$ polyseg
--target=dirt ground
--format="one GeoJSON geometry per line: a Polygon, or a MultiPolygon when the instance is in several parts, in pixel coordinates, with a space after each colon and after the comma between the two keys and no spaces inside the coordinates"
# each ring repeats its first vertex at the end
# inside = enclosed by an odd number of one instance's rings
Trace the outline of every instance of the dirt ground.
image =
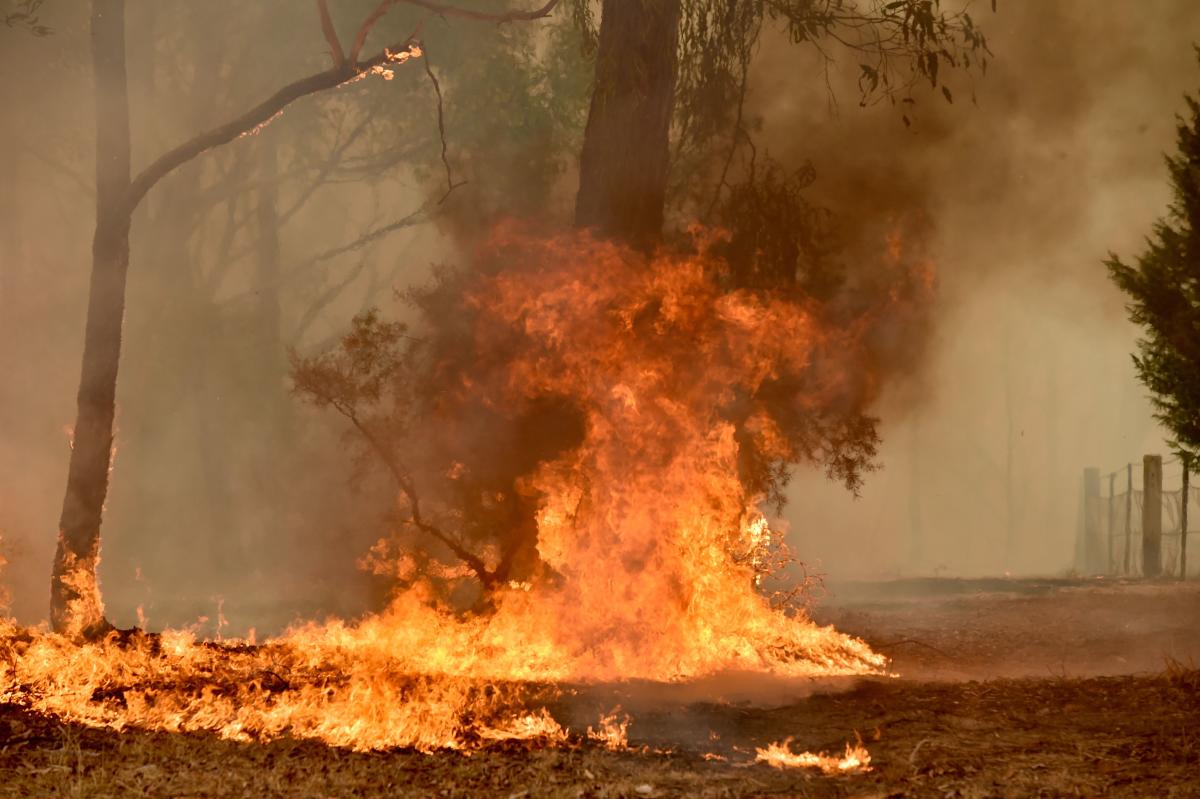
{"type": "Polygon", "coordinates": [[[516,745],[468,754],[353,753],[310,742],[232,743],[211,736],[83,729],[0,703],[0,796],[347,797],[351,796],[540,797],[749,797],[754,796],[965,797],[1093,796],[1200,798],[1200,585],[1054,581],[977,581],[933,580],[832,586],[814,617],[861,636],[892,657],[897,677],[806,684],[733,674],[689,686],[619,685],[568,691],[552,712],[573,729],[616,700],[631,714],[630,751],[612,752],[587,744],[531,751],[516,745]],[[753,763],[755,748],[792,737],[794,750],[837,752],[858,734],[871,754],[871,772],[834,776],[753,763]]]}

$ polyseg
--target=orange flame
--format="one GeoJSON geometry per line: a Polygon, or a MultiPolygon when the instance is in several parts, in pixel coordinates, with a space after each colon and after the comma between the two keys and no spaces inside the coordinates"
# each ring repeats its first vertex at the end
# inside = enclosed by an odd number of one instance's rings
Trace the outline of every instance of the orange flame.
{"type": "Polygon", "coordinates": [[[816,768],[827,774],[870,772],[870,754],[860,741],[854,745],[847,743],[845,752],[841,757],[828,755],[824,753],[814,754],[808,751],[797,753],[790,751],[791,738],[785,741],[772,743],[765,748],[756,748],[756,762],[762,762],[779,769],[788,768],[816,768]]]}
{"type": "MultiPolygon", "coordinates": [[[[569,397],[586,419],[580,445],[541,464],[518,489],[537,499],[537,552],[543,569],[528,581],[499,588],[488,616],[463,617],[429,599],[418,583],[400,593],[385,612],[360,621],[302,625],[261,646],[206,646],[184,631],[123,644],[115,638],[81,647],[50,634],[19,635],[14,625],[0,626],[0,699],[96,726],[210,731],[235,740],[266,739],[287,733],[362,750],[402,746],[425,750],[466,747],[500,739],[555,744],[571,736],[544,708],[557,684],[631,679],[681,681],[732,669],[802,676],[880,673],[887,661],[858,639],[775,610],[756,588],[764,561],[756,554],[780,539],[739,479],[736,430],[722,412],[736,397],[748,406],[746,430],[759,450],[781,461],[794,456],[765,406],[757,407],[756,390],[781,372],[804,372],[819,351],[854,345],[847,332],[824,330],[812,310],[799,300],[729,289],[706,256],[658,254],[647,262],[614,246],[573,235],[529,242],[503,230],[492,247],[517,249],[530,267],[492,275],[468,295],[482,354],[498,330],[520,334],[524,343],[496,390],[498,403],[549,395],[569,397]]],[[[629,720],[611,713],[585,735],[611,747],[626,746],[629,720]]],[[[380,543],[364,563],[386,574],[387,545],[380,543]]],[[[839,376],[822,372],[806,391],[836,390],[839,376]]],[[[767,747],[759,758],[790,766],[783,749],[767,747]]],[[[414,562],[402,555],[392,574],[412,578],[414,562]]],[[[803,408],[819,404],[819,395],[798,398],[803,408]]]]}

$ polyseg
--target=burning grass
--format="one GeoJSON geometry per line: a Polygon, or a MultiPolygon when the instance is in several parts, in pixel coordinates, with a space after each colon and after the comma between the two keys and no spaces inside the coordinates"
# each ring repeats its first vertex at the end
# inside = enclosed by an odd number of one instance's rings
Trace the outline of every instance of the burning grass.
{"type": "Polygon", "coordinates": [[[747,797],[767,795],[957,797],[1097,796],[1200,796],[1199,672],[1180,665],[1161,675],[1082,679],[1045,678],[964,683],[911,683],[893,680],[868,681],[848,692],[819,695],[774,710],[702,703],[635,714],[628,731],[631,747],[617,751],[584,740],[553,748],[495,742],[475,751],[422,754],[405,748],[364,754],[286,736],[268,743],[240,743],[209,734],[177,734],[89,728],[9,705],[0,705],[0,795],[186,795],[196,797],[284,795],[300,797],[358,796],[545,797],[747,797]],[[861,730],[871,757],[871,772],[825,774],[813,769],[776,769],[755,761],[755,750],[794,736],[792,750],[830,751],[854,729],[861,730]]]}
{"type": "MultiPolygon", "coordinates": [[[[913,682],[902,679],[854,678],[801,700],[763,695],[752,705],[710,683],[707,702],[677,686],[594,685],[589,687],[484,681],[475,689],[501,713],[457,718],[461,749],[424,752],[412,744],[365,751],[327,744],[284,730],[267,741],[224,735],[216,725],[191,733],[104,726],[125,705],[187,695],[227,702],[249,691],[258,707],[316,690],[344,691],[346,676],[323,670],[277,642],[255,647],[147,640],[110,639],[104,652],[9,628],[0,668],[11,668],[15,657],[30,659],[53,643],[95,656],[91,696],[75,695],[93,719],[74,721],[32,709],[40,699],[31,684],[11,684],[0,705],[0,795],[328,796],[744,797],[772,795],[962,797],[1088,796],[1200,796],[1200,672],[1189,656],[1158,662],[1158,673],[1078,679],[1046,676],[964,682],[913,682]],[[787,752],[838,753],[857,735],[870,758],[870,772],[770,767],[756,755],[788,740],[787,752]],[[160,684],[140,682],[137,659],[153,652],[183,670],[160,674],[160,684]]],[[[1081,599],[1109,636],[1065,638],[1081,659],[1096,659],[1119,644],[1126,651],[1161,647],[1169,641],[1144,637],[1131,620],[1156,618],[1193,630],[1199,610],[1193,585],[1066,587],[1035,595],[1009,592],[966,600],[974,636],[962,638],[963,621],[940,600],[902,603],[859,630],[869,641],[893,640],[901,624],[925,624],[917,634],[957,660],[985,663],[995,660],[997,649],[977,647],[976,636],[1017,654],[1033,671],[1045,673],[1035,662],[1052,662],[1069,629],[1079,636],[1081,599]]],[[[1194,638],[1173,638],[1177,651],[1189,651],[1194,638]]],[[[196,729],[195,718],[173,729],[196,729]]]]}

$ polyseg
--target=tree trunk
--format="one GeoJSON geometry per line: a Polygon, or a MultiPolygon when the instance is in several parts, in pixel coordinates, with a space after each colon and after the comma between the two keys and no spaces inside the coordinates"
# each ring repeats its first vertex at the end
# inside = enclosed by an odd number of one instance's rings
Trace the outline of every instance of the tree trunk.
{"type": "Polygon", "coordinates": [[[651,249],[661,238],[669,163],[669,134],[676,82],[679,0],[604,0],[599,34],[595,81],[580,161],[580,183],[576,207],[576,226],[593,228],[600,234],[645,250],[651,249]]]}
{"type": "Polygon", "coordinates": [[[116,382],[120,352],[129,252],[130,211],[128,201],[130,178],[129,111],[125,61],[124,0],[94,0],[91,22],[97,131],[96,187],[97,215],[76,424],[51,585],[51,625],[56,632],[88,637],[111,628],[104,618],[96,580],[102,513],[107,491],[112,448],[116,382]]]}

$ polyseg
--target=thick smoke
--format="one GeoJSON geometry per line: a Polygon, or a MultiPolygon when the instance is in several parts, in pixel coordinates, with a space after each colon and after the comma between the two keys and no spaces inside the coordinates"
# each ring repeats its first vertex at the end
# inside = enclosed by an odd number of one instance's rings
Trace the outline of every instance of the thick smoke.
{"type": "Polygon", "coordinates": [[[1200,29],[1200,9],[1189,3],[1010,3],[993,14],[977,3],[972,9],[995,54],[985,75],[951,78],[952,106],[934,91],[914,89],[915,104],[857,106],[850,57],[843,54],[833,76],[834,110],[820,79],[821,61],[801,58],[785,42],[766,41],[754,78],[752,99],[764,122],[763,137],[771,153],[794,163],[811,158],[819,172],[811,196],[832,208],[857,243],[868,243],[895,221],[918,217],[930,223],[924,243],[938,275],[939,295],[922,359],[904,379],[890,383],[881,406],[884,467],[855,503],[819,480],[802,477],[793,489],[793,543],[834,578],[853,575],[1059,573],[1072,567],[1080,473],[1088,465],[1111,471],[1165,448],[1128,358],[1136,335],[1100,262],[1108,251],[1135,253],[1168,199],[1162,155],[1173,146],[1174,116],[1200,79],[1189,31],[1200,29]]]}
{"type": "MultiPolygon", "coordinates": [[[[864,574],[1046,572],[1070,567],[1080,469],[1093,463],[1108,471],[1162,445],[1127,359],[1135,335],[1099,263],[1106,251],[1133,252],[1167,200],[1160,154],[1169,148],[1181,94],[1200,83],[1187,31],[1200,29],[1200,10],[1189,1],[1097,4],[1076,0],[1049,4],[1002,2],[998,14],[975,10],[996,54],[986,75],[951,81],[955,104],[917,88],[917,106],[856,107],[856,58],[843,52],[829,74],[839,106],[831,111],[821,60],[810,51],[767,36],[753,67],[749,109],[763,121],[758,146],[794,167],[811,159],[818,175],[807,196],[834,211],[841,258],[852,265],[888,252],[887,235],[899,229],[905,250],[935,264],[938,289],[932,319],[903,318],[877,341],[883,471],[869,476],[858,502],[818,472],[800,472],[791,489],[792,542],[804,558],[836,578],[864,574]]],[[[132,624],[141,605],[152,627],[218,617],[218,601],[233,627],[282,625],[295,613],[354,613],[373,602],[354,564],[384,526],[390,487],[373,467],[356,471],[337,418],[305,408],[288,395],[285,348],[311,352],[335,340],[353,314],[376,303],[403,314],[391,290],[426,280],[429,264],[462,258],[454,241],[474,241],[503,210],[567,218],[587,74],[561,42],[526,48],[531,63],[509,72],[490,31],[432,24],[427,39],[448,98],[474,97],[469,87],[496,87],[447,112],[451,163],[470,183],[454,191],[437,223],[406,227],[338,253],[364,233],[395,223],[444,191],[443,174],[415,174],[411,162],[438,165],[435,106],[427,83],[401,71],[385,87],[363,84],[293,108],[261,135],[205,157],[157,188],[135,221],[127,334],[119,394],[117,459],[104,530],[103,589],[114,621],[132,624]],[[275,242],[285,278],[256,271],[269,244],[254,232],[271,168],[279,180],[274,203],[284,219],[275,242]],[[536,72],[535,90],[575,93],[564,109],[541,104],[533,121],[513,115],[529,105],[511,94],[536,72]],[[563,148],[551,167],[531,177],[521,166],[544,147],[563,148]],[[486,187],[499,183],[525,187],[511,198],[486,187]],[[336,146],[345,146],[339,166],[321,171],[336,146]]],[[[93,214],[91,92],[85,3],[47,6],[53,37],[0,33],[0,403],[0,532],[14,611],[24,622],[42,618],[74,412],[93,214]]],[[[285,4],[164,2],[131,6],[129,33],[135,164],[265,96],[300,70],[320,69],[323,45],[312,20],[285,4]]],[[[388,22],[403,36],[415,21],[400,15],[388,22]]]]}

